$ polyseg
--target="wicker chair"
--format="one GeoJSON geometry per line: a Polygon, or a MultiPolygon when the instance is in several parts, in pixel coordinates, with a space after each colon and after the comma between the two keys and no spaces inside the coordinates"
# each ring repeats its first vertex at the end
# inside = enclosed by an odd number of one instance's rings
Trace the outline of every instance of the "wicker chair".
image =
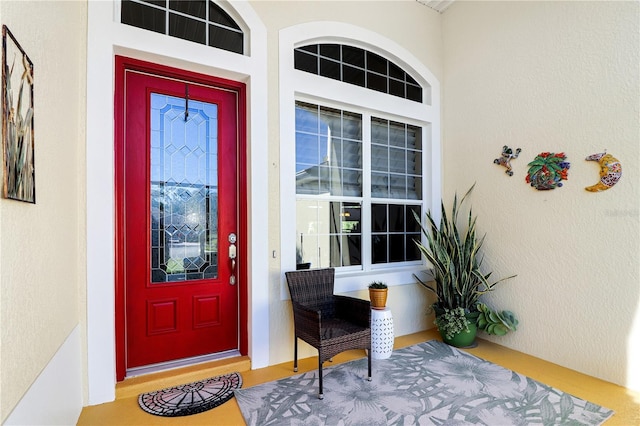
{"type": "Polygon", "coordinates": [[[319,399],[323,399],[323,362],[344,351],[354,349],[368,349],[368,380],[371,380],[371,331],[370,326],[371,314],[369,301],[333,294],[335,272],[333,268],[294,271],[285,273],[292,301],[295,331],[294,344],[294,372],[297,372],[298,342],[298,337],[318,350],[319,386],[319,399]]]}

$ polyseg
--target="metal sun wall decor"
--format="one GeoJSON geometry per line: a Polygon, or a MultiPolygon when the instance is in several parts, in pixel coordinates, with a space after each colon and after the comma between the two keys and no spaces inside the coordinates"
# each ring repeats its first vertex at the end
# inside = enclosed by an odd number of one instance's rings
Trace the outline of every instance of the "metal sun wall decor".
{"type": "Polygon", "coordinates": [[[593,192],[601,192],[609,189],[619,181],[622,175],[622,166],[618,159],[609,154],[605,152],[590,155],[584,160],[591,161],[598,161],[600,168],[600,181],[594,185],[584,188],[588,191],[593,192]]]}
{"type": "Polygon", "coordinates": [[[25,52],[7,27],[3,24],[2,33],[2,51],[3,55],[2,82],[2,132],[4,152],[4,197],[35,204],[34,137],[34,83],[33,64],[25,52]]]}
{"type": "Polygon", "coordinates": [[[505,172],[508,176],[513,176],[513,172],[512,167],[510,163],[512,159],[517,159],[521,151],[521,148],[517,148],[514,154],[512,149],[505,145],[502,150],[501,157],[494,159],[494,163],[503,166],[507,169],[505,172]]]}
{"type": "Polygon", "coordinates": [[[566,161],[566,157],[564,153],[559,153],[541,152],[534,160],[528,164],[529,169],[525,181],[538,190],[550,190],[563,186],[562,180],[568,180],[568,170],[571,164],[566,161]]]}

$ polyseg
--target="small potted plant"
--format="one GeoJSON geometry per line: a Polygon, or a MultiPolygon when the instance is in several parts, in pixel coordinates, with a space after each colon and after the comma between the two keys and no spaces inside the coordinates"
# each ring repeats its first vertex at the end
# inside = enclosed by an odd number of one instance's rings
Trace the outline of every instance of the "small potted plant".
{"type": "Polygon", "coordinates": [[[458,218],[460,207],[465,201],[473,189],[474,184],[458,203],[457,194],[454,198],[452,211],[449,215],[441,202],[441,215],[439,227],[436,223],[430,210],[426,215],[427,223],[423,226],[418,216],[414,214],[421,227],[427,244],[416,243],[422,254],[433,268],[427,277],[415,276],[419,283],[436,295],[436,300],[432,307],[436,314],[435,323],[444,341],[454,346],[462,347],[469,346],[474,343],[477,330],[483,330],[489,334],[503,335],[517,327],[518,322],[513,313],[506,311],[495,311],[479,301],[480,296],[493,290],[498,283],[514,276],[494,281],[489,279],[492,273],[485,273],[482,269],[482,256],[480,251],[485,238],[476,236],[476,220],[470,209],[465,228],[460,227],[458,218]]]}
{"type": "Polygon", "coordinates": [[[372,308],[381,310],[385,308],[386,306],[388,287],[386,283],[378,281],[373,281],[369,286],[369,294],[372,308]]]}

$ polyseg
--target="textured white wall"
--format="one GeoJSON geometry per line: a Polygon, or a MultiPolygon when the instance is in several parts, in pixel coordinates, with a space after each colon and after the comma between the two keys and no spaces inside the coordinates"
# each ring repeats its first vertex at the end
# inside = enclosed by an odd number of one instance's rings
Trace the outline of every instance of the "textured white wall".
{"type": "Polygon", "coordinates": [[[443,15],[444,64],[443,97],[444,196],[451,201],[454,191],[463,192],[477,181],[472,201],[479,218],[479,229],[487,234],[487,264],[498,277],[514,274],[518,277],[503,284],[488,300],[497,307],[514,310],[521,322],[518,332],[496,340],[506,346],[630,388],[640,389],[640,373],[634,365],[640,357],[640,323],[638,319],[640,288],[640,171],[640,76],[640,3],[634,2],[470,2],[455,2],[443,15]],[[564,187],[550,191],[537,191],[526,184],[527,164],[542,151],[565,152],[571,165],[564,187]],[[615,187],[604,193],[589,193],[583,188],[598,181],[598,165],[583,158],[606,149],[623,163],[623,177],[615,187]],[[513,161],[514,177],[508,177],[502,168],[492,163],[504,145],[523,148],[519,159],[513,161]]]}
{"type": "Polygon", "coordinates": [[[86,23],[86,3],[80,2],[1,1],[0,8],[2,23],[8,26],[34,64],[35,86],[35,151],[36,205],[0,198],[0,265],[1,381],[0,421],[4,421],[80,320],[79,307],[79,293],[84,285],[84,252],[79,248],[83,245],[84,229],[81,211],[84,201],[84,158],[86,23]]]}
{"type": "MultiPolygon", "coordinates": [[[[280,155],[278,101],[278,35],[280,30],[301,23],[317,21],[329,21],[344,22],[375,32],[407,49],[440,80],[442,67],[441,52],[442,47],[440,17],[436,12],[412,0],[393,0],[362,3],[357,1],[319,1],[287,2],[253,1],[252,5],[267,27],[268,37],[268,56],[270,60],[268,65],[269,103],[268,114],[269,136],[269,191],[272,195],[269,200],[269,248],[279,254],[280,240],[280,208],[278,195],[280,190],[279,161],[280,155]]],[[[270,335],[270,364],[291,360],[293,356],[293,324],[290,302],[281,300],[281,280],[280,256],[270,259],[269,289],[270,335]]],[[[389,306],[393,309],[395,332],[405,334],[430,327],[426,313],[427,298],[422,289],[414,284],[404,285],[390,289],[389,306]]],[[[317,352],[301,348],[300,357],[312,355],[317,352]]],[[[355,295],[367,299],[369,294],[363,292],[355,295]]]]}

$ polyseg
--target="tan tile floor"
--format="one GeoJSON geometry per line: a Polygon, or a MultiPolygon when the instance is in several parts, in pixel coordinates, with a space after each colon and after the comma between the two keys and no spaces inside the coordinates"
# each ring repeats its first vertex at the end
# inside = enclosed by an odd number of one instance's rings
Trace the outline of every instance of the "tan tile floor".
{"type": "MultiPolygon", "coordinates": [[[[246,360],[240,360],[241,364],[230,364],[222,362],[220,367],[213,366],[212,368],[190,367],[184,375],[177,372],[164,373],[126,381],[118,386],[118,398],[115,402],[83,408],[78,425],[176,425],[244,425],[237,403],[233,399],[210,411],[186,417],[170,418],[159,417],[148,414],[139,408],[137,402],[137,393],[185,383],[219,374],[223,374],[234,368],[243,369],[249,364],[246,360]]],[[[525,375],[579,397],[614,410],[616,414],[607,422],[606,426],[620,425],[625,426],[640,426],[640,394],[632,392],[624,388],[527,355],[484,340],[479,340],[477,348],[467,349],[470,353],[525,375]]],[[[262,369],[242,371],[243,388],[293,375],[292,361],[262,369]]],[[[408,346],[419,342],[440,338],[434,329],[396,338],[395,348],[408,346]]],[[[349,351],[334,357],[334,364],[365,356],[361,351],[349,351]]],[[[316,369],[317,358],[310,358],[299,361],[299,373],[316,369]]]]}

